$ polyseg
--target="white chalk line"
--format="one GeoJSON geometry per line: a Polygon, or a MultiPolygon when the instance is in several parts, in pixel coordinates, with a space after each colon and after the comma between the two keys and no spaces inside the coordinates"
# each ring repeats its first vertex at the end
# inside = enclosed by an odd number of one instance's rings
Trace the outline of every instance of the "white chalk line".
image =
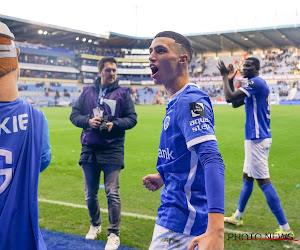
{"type": "MultiPolygon", "coordinates": [[[[44,202],[48,203],[61,205],[73,207],[78,208],[82,208],[87,209],[86,205],[81,205],[70,203],[58,201],[56,201],[45,199],[40,198],[38,199],[40,202],[44,202]]],[[[141,218],[146,219],[156,220],[158,218],[156,217],[146,215],[134,214],[136,213],[121,212],[121,215],[125,216],[141,218]]],[[[100,211],[106,213],[108,213],[108,211],[109,210],[100,208],[100,211]]]]}
{"type": "MultiPolygon", "coordinates": [[[[39,198],[38,201],[48,203],[55,204],[72,207],[76,208],[80,208],[87,209],[86,205],[82,205],[70,203],[59,201],[50,200],[41,198],[39,198]]],[[[157,219],[157,217],[145,215],[137,214],[135,213],[121,212],[121,215],[131,217],[135,217],[144,219],[148,219],[156,221],[157,219]]],[[[249,232],[247,232],[225,228],[225,232],[230,233],[251,235],[251,233],[249,232]]],[[[109,210],[100,208],[100,211],[106,213],[108,213],[108,211],[109,210]]],[[[290,241],[290,242],[300,245],[300,241],[290,241]]],[[[289,246],[284,246],[287,248],[289,248],[289,246]]],[[[253,232],[252,235],[255,235],[253,232]]]]}

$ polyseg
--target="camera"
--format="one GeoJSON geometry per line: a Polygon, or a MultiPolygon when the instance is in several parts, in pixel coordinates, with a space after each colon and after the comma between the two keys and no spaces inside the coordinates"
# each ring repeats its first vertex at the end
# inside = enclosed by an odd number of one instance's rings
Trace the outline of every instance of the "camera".
{"type": "Polygon", "coordinates": [[[105,136],[106,134],[107,136],[108,130],[108,126],[106,124],[108,121],[108,116],[103,116],[102,121],[101,119],[101,124],[99,128],[100,133],[105,136]]]}

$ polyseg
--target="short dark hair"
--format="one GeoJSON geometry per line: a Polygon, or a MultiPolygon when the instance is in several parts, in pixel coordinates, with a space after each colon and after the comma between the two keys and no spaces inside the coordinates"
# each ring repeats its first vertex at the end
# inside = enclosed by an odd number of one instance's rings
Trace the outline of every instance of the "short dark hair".
{"type": "Polygon", "coordinates": [[[115,63],[117,66],[117,62],[115,58],[113,57],[103,57],[99,62],[98,60],[97,67],[98,65],[98,70],[101,71],[102,71],[103,67],[104,69],[104,65],[106,62],[115,63]]]}
{"type": "Polygon", "coordinates": [[[260,63],[259,59],[258,59],[254,57],[249,57],[245,59],[247,60],[251,60],[253,63],[255,67],[255,68],[259,70],[260,68],[260,63]]]}
{"type": "Polygon", "coordinates": [[[159,32],[154,38],[154,39],[160,37],[167,37],[172,39],[176,41],[175,42],[183,46],[184,49],[188,55],[188,63],[190,63],[192,59],[193,51],[193,49],[191,43],[188,38],[178,33],[171,31],[162,31],[164,32],[159,32]]]}

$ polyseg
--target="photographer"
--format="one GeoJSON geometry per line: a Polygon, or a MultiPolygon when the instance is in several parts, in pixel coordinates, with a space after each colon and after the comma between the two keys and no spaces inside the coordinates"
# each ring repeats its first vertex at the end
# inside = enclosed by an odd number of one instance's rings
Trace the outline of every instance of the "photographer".
{"type": "Polygon", "coordinates": [[[86,236],[86,239],[95,239],[101,231],[101,222],[100,209],[98,199],[98,191],[101,170],[104,174],[104,182],[108,205],[109,218],[108,239],[105,249],[117,249],[120,243],[119,236],[119,231],[121,216],[121,202],[119,192],[119,180],[121,168],[124,168],[124,150],[125,130],[133,128],[137,124],[135,109],[128,89],[120,86],[116,81],[117,75],[117,63],[115,59],[111,57],[107,57],[101,59],[98,63],[98,72],[100,77],[96,80],[94,86],[84,87],[83,91],[72,109],[70,120],[75,126],[83,128],[81,136],[82,151],[80,157],[79,163],[83,169],[85,185],[85,198],[89,213],[91,225],[89,231],[86,236]]]}

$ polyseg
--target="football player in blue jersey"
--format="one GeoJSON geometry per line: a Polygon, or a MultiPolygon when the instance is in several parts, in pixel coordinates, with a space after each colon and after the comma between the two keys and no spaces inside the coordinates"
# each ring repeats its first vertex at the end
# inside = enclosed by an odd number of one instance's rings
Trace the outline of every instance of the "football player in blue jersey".
{"type": "Polygon", "coordinates": [[[189,82],[188,65],[192,58],[192,47],[188,39],[183,35],[170,31],[165,31],[157,34],[151,44],[149,60],[153,78],[155,83],[164,85],[170,98],[163,124],[158,152],[157,169],[158,173],[146,175],[143,179],[143,184],[149,191],[155,191],[163,187],[161,191],[161,205],[158,209],[158,217],[154,230],[152,241],[149,249],[195,249],[198,245],[203,249],[224,249],[224,165],[218,147],[214,129],[214,116],[212,106],[208,95],[201,91],[197,85],[189,82]]]}
{"type": "Polygon", "coordinates": [[[39,173],[45,169],[49,164],[51,159],[51,151],[49,141],[48,123],[42,112],[23,99],[19,98],[17,83],[19,76],[18,56],[20,52],[19,48],[14,45],[14,36],[9,29],[4,23],[0,22],[0,228],[0,249],[11,250],[21,249],[24,250],[47,249],[39,228],[38,219],[38,199],[37,195],[38,187],[39,173]]]}
{"type": "Polygon", "coordinates": [[[218,68],[223,78],[224,92],[226,100],[235,108],[245,104],[246,121],[245,126],[245,139],[244,143],[245,153],[245,157],[243,171],[243,186],[240,195],[236,212],[230,217],[225,217],[224,221],[238,226],[243,224],[242,216],[253,189],[254,178],[266,197],[267,204],[279,223],[279,229],[276,230],[274,237],[284,237],[293,238],[294,234],[289,225],[286,219],[276,191],[271,182],[268,165],[269,152],[272,141],[270,125],[270,115],[269,88],[265,80],[259,77],[260,61],[254,57],[248,57],[244,62],[242,71],[244,78],[249,79],[244,85],[236,90],[234,89],[233,80],[237,71],[235,71],[231,63],[227,68],[222,60],[218,63],[218,68]]]}

